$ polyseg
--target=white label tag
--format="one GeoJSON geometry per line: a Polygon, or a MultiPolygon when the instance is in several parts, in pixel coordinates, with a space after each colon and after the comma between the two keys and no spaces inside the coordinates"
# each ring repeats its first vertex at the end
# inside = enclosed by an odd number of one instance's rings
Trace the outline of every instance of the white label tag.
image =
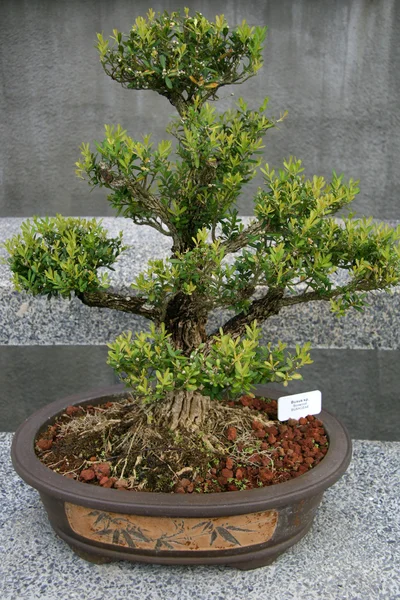
{"type": "Polygon", "coordinates": [[[321,412],[322,398],[321,392],[318,389],[313,391],[307,392],[280,397],[278,400],[278,420],[285,421],[291,418],[298,420],[300,418],[305,416],[318,414],[321,412]]]}

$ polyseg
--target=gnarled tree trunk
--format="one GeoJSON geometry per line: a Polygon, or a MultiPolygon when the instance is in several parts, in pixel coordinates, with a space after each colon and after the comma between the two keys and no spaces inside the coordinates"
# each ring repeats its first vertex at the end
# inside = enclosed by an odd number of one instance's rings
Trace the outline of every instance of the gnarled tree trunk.
{"type": "Polygon", "coordinates": [[[165,400],[162,405],[158,418],[167,423],[169,428],[173,431],[180,429],[191,431],[196,431],[201,429],[210,406],[210,397],[204,396],[198,391],[193,392],[185,390],[178,390],[180,391],[169,392],[165,400]]]}
{"type": "MultiPolygon", "coordinates": [[[[167,308],[164,321],[166,329],[171,335],[173,345],[188,355],[203,342],[207,339],[206,329],[207,313],[195,296],[190,296],[179,292],[170,301],[167,308]]],[[[180,390],[168,393],[156,419],[163,419],[168,425],[171,430],[183,429],[193,431],[201,428],[210,406],[210,398],[201,394],[201,390],[195,391],[180,390]]]]}

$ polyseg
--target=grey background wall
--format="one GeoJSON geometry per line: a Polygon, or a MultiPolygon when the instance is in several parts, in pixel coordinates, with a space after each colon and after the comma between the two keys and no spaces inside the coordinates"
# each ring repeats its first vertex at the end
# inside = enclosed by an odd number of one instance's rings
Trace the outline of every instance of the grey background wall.
{"type": "MultiPolygon", "coordinates": [[[[188,6],[210,18],[223,12],[232,26],[246,18],[250,24],[266,24],[269,28],[265,51],[265,66],[259,75],[240,86],[221,90],[219,108],[224,109],[235,101],[230,92],[242,95],[256,107],[268,94],[272,115],[288,108],[289,116],[279,131],[273,130],[266,138],[265,159],[278,166],[283,157],[293,154],[304,159],[307,172],[328,175],[334,170],[362,180],[362,192],[354,206],[361,213],[387,219],[398,219],[400,176],[397,159],[400,153],[400,114],[398,104],[400,89],[400,2],[391,0],[144,0],[2,0],[0,4],[0,216],[26,216],[34,214],[113,215],[102,191],[89,193],[89,188],[73,176],[80,142],[102,138],[104,123],[120,123],[134,136],[153,131],[155,141],[163,136],[166,123],[173,110],[167,100],[149,92],[133,92],[122,88],[103,73],[94,45],[98,30],[108,34],[116,27],[124,31],[151,6],[156,10],[171,10],[188,6]]],[[[252,214],[252,193],[258,181],[244,195],[241,205],[242,214],[252,214]]]]}
{"type": "MultiPolygon", "coordinates": [[[[240,94],[256,107],[268,94],[272,116],[288,108],[289,117],[266,137],[265,160],[277,166],[290,153],[303,159],[307,174],[330,175],[332,169],[361,180],[361,193],[353,205],[358,213],[394,222],[400,220],[400,171],[398,167],[400,151],[400,0],[163,0],[0,0],[0,242],[18,229],[21,217],[50,214],[103,216],[114,215],[102,190],[89,193],[89,187],[73,176],[81,142],[103,138],[103,123],[121,123],[134,137],[153,131],[154,142],[163,137],[167,120],[175,113],[166,100],[152,93],[128,91],[105,77],[94,48],[97,31],[128,30],[135,18],[150,8],[172,10],[188,6],[210,18],[223,12],[232,26],[246,18],[250,24],[268,24],[264,70],[242,86],[222,89],[217,107],[224,111],[240,94]]],[[[47,304],[13,292],[6,269],[0,265],[0,430],[12,430],[37,407],[62,396],[115,382],[113,371],[105,365],[106,343],[112,339],[115,329],[126,328],[125,320],[111,323],[110,311],[91,308],[92,322],[78,301],[47,304]]],[[[300,333],[297,322],[282,316],[281,336],[288,332],[288,344],[295,344],[304,333],[314,342],[314,364],[305,371],[301,389],[321,388],[325,405],[344,419],[353,437],[391,440],[400,438],[399,408],[399,289],[392,304],[378,298],[361,326],[350,318],[334,325],[311,306],[306,332],[300,333]]],[[[128,260],[135,270],[142,267],[147,255],[160,250],[160,240],[147,231],[134,231],[128,240],[137,243],[128,260]]],[[[240,204],[241,215],[252,215],[252,196],[259,180],[250,185],[240,204]]],[[[125,272],[116,275],[125,283],[125,272]]]]}

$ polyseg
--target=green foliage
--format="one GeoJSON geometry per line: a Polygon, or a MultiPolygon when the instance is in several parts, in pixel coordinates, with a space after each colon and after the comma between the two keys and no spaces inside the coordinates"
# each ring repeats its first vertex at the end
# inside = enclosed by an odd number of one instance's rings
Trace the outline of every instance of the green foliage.
{"type": "Polygon", "coordinates": [[[108,287],[107,275],[97,275],[97,269],[101,267],[110,268],[124,248],[120,238],[107,239],[106,232],[96,220],[88,220],[76,218],[65,218],[59,215],[54,218],[42,218],[36,217],[23,223],[21,227],[21,233],[6,241],[4,245],[10,256],[6,260],[13,274],[13,282],[17,290],[24,290],[34,295],[40,295],[70,297],[72,292],[94,291],[108,287]]]}
{"type": "Polygon", "coordinates": [[[385,289],[397,283],[400,278],[400,254],[399,250],[400,228],[394,229],[379,223],[373,223],[372,218],[359,220],[350,217],[344,220],[344,226],[330,216],[351,202],[359,190],[356,183],[351,179],[347,185],[334,172],[332,182],[328,183],[321,177],[314,176],[312,180],[306,180],[302,172],[301,161],[291,158],[277,174],[266,165],[263,171],[267,190],[260,189],[257,195],[255,212],[264,230],[251,245],[255,250],[254,254],[244,253],[239,261],[250,270],[260,270],[258,283],[270,286],[283,286],[292,291],[300,284],[324,297],[334,292],[332,275],[340,268],[349,272],[349,280],[340,298],[332,303],[334,310],[341,314],[351,306],[358,308],[364,305],[365,294],[355,294],[357,289],[385,289]]]}
{"type": "Polygon", "coordinates": [[[102,65],[107,74],[127,88],[142,90],[150,89],[172,99],[179,97],[184,101],[191,100],[195,95],[203,101],[209,98],[214,98],[218,89],[224,85],[241,82],[254,75],[261,67],[262,44],[266,34],[266,27],[250,27],[245,21],[238,27],[231,31],[223,15],[217,16],[215,23],[208,21],[200,12],[191,17],[187,8],[183,15],[178,12],[156,14],[150,8],[146,18],[138,17],[127,36],[114,29],[111,44],[99,33],[97,47],[102,65]]]}
{"type": "Polygon", "coordinates": [[[271,381],[281,382],[285,385],[292,379],[300,379],[301,375],[297,372],[300,367],[312,362],[309,355],[309,344],[297,347],[294,355],[285,352],[286,345],[280,342],[275,349],[271,344],[264,346],[259,345],[260,330],[254,320],[251,327],[246,327],[245,335],[234,338],[229,334],[221,333],[213,337],[213,341],[208,349],[202,344],[188,356],[179,349],[175,349],[163,324],[157,329],[152,324],[150,333],[139,333],[133,337],[131,332],[121,334],[114,343],[108,345],[110,349],[108,362],[129,386],[133,386],[148,404],[162,400],[167,392],[182,390],[194,391],[198,390],[214,399],[229,397],[234,398],[253,389],[255,384],[271,381]]]}
{"type": "Polygon", "coordinates": [[[256,110],[251,111],[243,100],[239,98],[237,110],[229,110],[219,116],[209,104],[189,107],[184,118],[174,121],[167,130],[178,139],[177,153],[178,160],[173,161],[169,159],[172,149],[171,142],[163,140],[154,151],[148,135],[143,142],[134,141],[121,127],[105,126],[106,136],[102,143],[96,143],[97,153],[92,152],[89,144],[81,144],[82,159],[76,163],[78,176],[87,175],[89,186],[105,186],[113,192],[107,197],[119,214],[131,218],[138,224],[147,224],[161,230],[157,217],[164,223],[163,232],[184,240],[186,246],[190,246],[192,238],[204,227],[214,228],[226,218],[229,210],[235,203],[244,184],[254,177],[261,160],[262,137],[275,123],[264,115],[267,107],[268,99],[256,110]]]}
{"type": "Polygon", "coordinates": [[[226,256],[225,250],[220,241],[207,243],[208,229],[202,229],[193,240],[194,248],[183,253],[178,252],[175,256],[162,260],[150,260],[147,269],[139,274],[132,286],[136,290],[164,312],[169,302],[177,292],[181,292],[192,297],[193,304],[197,304],[200,311],[209,310],[215,307],[224,307],[235,310],[245,309],[248,305],[249,288],[253,289],[254,272],[242,272],[239,260],[230,265],[224,260],[226,256]]]}

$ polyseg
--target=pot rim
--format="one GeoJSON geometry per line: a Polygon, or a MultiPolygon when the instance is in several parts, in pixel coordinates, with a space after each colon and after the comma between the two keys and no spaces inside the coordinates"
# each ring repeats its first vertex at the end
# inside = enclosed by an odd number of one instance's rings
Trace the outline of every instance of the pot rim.
{"type": "MultiPolygon", "coordinates": [[[[124,384],[120,384],[66,397],[45,406],[26,419],[20,426],[13,437],[11,452],[13,466],[23,480],[43,494],[58,498],[59,500],[118,513],[145,515],[157,514],[164,517],[217,516],[235,515],[266,510],[295,503],[322,492],[335,483],[346,470],[351,460],[352,448],[351,440],[345,427],[339,420],[327,411],[322,410],[319,417],[323,422],[329,438],[329,448],[325,457],[318,465],[299,477],[295,478],[283,483],[256,489],[233,492],[222,492],[206,494],[179,494],[156,492],[136,492],[107,489],[70,479],[54,472],[43,464],[35,454],[34,441],[39,431],[49,424],[69,405],[105,402],[128,391],[124,384]]],[[[256,389],[257,394],[275,398],[282,395],[277,389],[259,385],[256,389]]]]}

